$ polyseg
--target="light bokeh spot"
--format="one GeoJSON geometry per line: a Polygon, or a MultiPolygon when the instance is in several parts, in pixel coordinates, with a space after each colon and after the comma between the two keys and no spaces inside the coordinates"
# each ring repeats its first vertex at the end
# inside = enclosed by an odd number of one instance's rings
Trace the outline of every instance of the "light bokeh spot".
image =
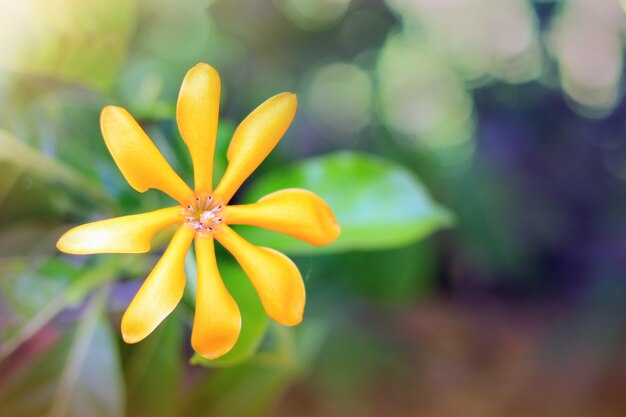
{"type": "Polygon", "coordinates": [[[317,127],[328,133],[335,133],[339,139],[343,135],[351,135],[357,132],[370,121],[373,88],[369,75],[363,70],[357,66],[343,63],[333,63],[315,70],[307,87],[306,94],[307,108],[317,127]]]}

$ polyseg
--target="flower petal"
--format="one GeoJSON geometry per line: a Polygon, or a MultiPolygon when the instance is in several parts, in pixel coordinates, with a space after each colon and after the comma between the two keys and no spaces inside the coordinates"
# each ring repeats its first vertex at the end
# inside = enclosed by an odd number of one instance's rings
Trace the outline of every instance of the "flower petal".
{"type": "Polygon", "coordinates": [[[340,228],[330,208],[319,196],[307,190],[301,189],[285,189],[267,195],[254,204],[226,206],[222,214],[229,224],[238,224],[258,226],[294,237],[314,245],[324,245],[332,242],[339,236],[340,228]]]}
{"type": "Polygon", "coordinates": [[[229,164],[224,175],[216,188],[215,192],[222,200],[222,204],[227,204],[237,190],[253,171],[259,166],[280,140],[287,130],[295,115],[297,104],[296,96],[292,93],[283,93],[270,98],[254,110],[236,129],[228,150],[228,156],[229,164]]]}
{"type": "Polygon", "coordinates": [[[193,230],[183,225],[177,231],[165,252],[143,284],[127,309],[122,319],[121,328],[124,341],[128,343],[135,343],[140,341],[150,334],[158,325],[176,306],[182,297],[185,284],[184,263],[186,253],[195,234],[193,230]]]}
{"type": "Polygon", "coordinates": [[[194,350],[207,359],[215,359],[227,353],[235,344],[239,336],[241,328],[241,316],[237,305],[225,286],[218,270],[215,255],[213,239],[209,237],[198,237],[195,241],[195,246],[198,269],[197,293],[195,313],[191,341],[194,350]]]}
{"type": "Polygon", "coordinates": [[[191,155],[194,168],[194,179],[196,192],[203,191],[208,192],[212,191],[212,180],[213,162],[218,120],[220,97],[220,79],[216,70],[209,65],[200,62],[186,74],[179,93],[176,116],[181,135],[188,147],[191,155]]]}
{"type": "Polygon", "coordinates": [[[159,189],[180,202],[189,200],[193,195],[191,190],[171,167],[151,140],[132,116],[124,108],[108,106],[101,111],[101,128],[107,147],[120,170],[130,185],[139,192],[143,192],[151,188],[159,189]]]}
{"type": "Polygon", "coordinates": [[[150,242],[156,233],[182,220],[180,207],[176,206],[146,213],[119,217],[85,224],[71,229],[62,236],[57,243],[57,248],[63,252],[73,254],[118,253],[143,253],[150,250],[150,242]]]}
{"type": "Polygon", "coordinates": [[[278,323],[289,326],[294,326],[301,322],[305,303],[305,290],[302,278],[296,265],[285,255],[275,250],[263,247],[258,247],[245,240],[225,224],[215,237],[227,250],[231,252],[248,276],[257,291],[267,314],[278,323]]]}

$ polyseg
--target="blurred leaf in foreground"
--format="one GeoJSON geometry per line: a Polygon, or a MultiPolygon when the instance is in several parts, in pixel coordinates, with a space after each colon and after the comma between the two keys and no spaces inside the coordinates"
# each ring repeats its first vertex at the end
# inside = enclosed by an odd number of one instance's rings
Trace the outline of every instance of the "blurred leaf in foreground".
{"type": "MultiPolygon", "coordinates": [[[[3,320],[0,335],[0,360],[13,350],[12,344],[14,344],[16,339],[24,339],[20,334],[26,333],[30,336],[35,333],[27,329],[34,326],[34,331],[39,330],[41,326],[28,323],[34,318],[41,315],[54,300],[60,297],[69,280],[75,276],[75,270],[64,271],[62,275],[56,277],[40,272],[46,263],[36,269],[31,267],[25,260],[17,259],[0,261],[0,309],[3,320]]],[[[36,322],[43,322],[42,325],[49,321],[51,315],[46,313],[46,319],[41,318],[36,322]]]]}
{"type": "Polygon", "coordinates": [[[59,349],[55,348],[49,351],[36,361],[32,362],[29,368],[5,385],[0,386],[0,408],[5,416],[38,417],[45,415],[52,417],[123,417],[123,387],[116,343],[108,324],[103,318],[107,292],[102,290],[91,300],[74,333],[69,347],[61,341],[59,349]],[[37,386],[38,395],[33,395],[33,386],[37,386]]]}
{"type": "Polygon", "coordinates": [[[175,317],[170,317],[143,343],[130,348],[130,354],[125,361],[125,371],[127,395],[127,416],[173,417],[179,396],[178,392],[181,383],[182,365],[182,346],[181,342],[182,330],[181,321],[175,317]]]}
{"type": "Polygon", "coordinates": [[[55,182],[65,184],[70,188],[79,189],[84,193],[88,193],[104,199],[104,195],[100,189],[94,185],[84,180],[83,176],[61,162],[42,153],[17,139],[10,133],[0,129],[0,161],[5,162],[15,167],[31,174],[45,179],[50,182],[55,182]]]}
{"type": "Polygon", "coordinates": [[[84,178],[81,174],[57,159],[47,155],[19,140],[9,132],[0,129],[0,187],[0,222],[10,221],[12,223],[31,215],[37,217],[41,220],[50,220],[54,217],[53,213],[76,211],[80,204],[90,200],[102,207],[107,207],[110,201],[98,186],[84,178]]]}
{"type": "Polygon", "coordinates": [[[403,246],[423,238],[440,229],[452,224],[454,218],[448,210],[434,202],[418,178],[401,166],[391,161],[369,155],[345,151],[304,161],[285,168],[276,169],[259,179],[243,199],[248,203],[279,189],[290,188],[303,188],[317,193],[329,204],[342,228],[342,233],[334,243],[320,248],[302,243],[292,238],[265,230],[242,230],[242,234],[251,240],[292,254],[333,253],[355,250],[375,250],[403,246]]]}
{"type": "Polygon", "coordinates": [[[108,258],[99,264],[81,271],[63,260],[54,259],[44,262],[36,269],[32,269],[23,261],[17,261],[0,264],[0,300],[7,311],[3,312],[10,320],[0,338],[0,360],[6,357],[24,342],[34,335],[46,324],[65,308],[82,301],[89,292],[103,283],[117,276],[121,265],[118,258],[108,258]]]}
{"type": "MultiPolygon", "coordinates": [[[[281,326],[276,326],[285,331],[290,343],[294,345],[289,351],[287,357],[281,356],[282,350],[279,345],[277,360],[270,363],[252,361],[235,367],[219,370],[209,376],[193,390],[189,392],[189,396],[184,403],[184,408],[180,414],[199,417],[238,417],[265,416],[278,400],[283,392],[297,379],[308,372],[327,336],[327,325],[319,321],[308,321],[297,329],[288,329],[281,326]]],[[[283,339],[280,343],[288,342],[283,339]]]]}

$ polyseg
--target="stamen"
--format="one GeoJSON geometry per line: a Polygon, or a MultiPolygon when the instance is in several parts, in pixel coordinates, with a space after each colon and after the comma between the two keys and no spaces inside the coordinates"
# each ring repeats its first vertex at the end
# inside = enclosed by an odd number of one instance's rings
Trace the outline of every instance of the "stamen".
{"type": "Polygon", "coordinates": [[[187,226],[191,228],[202,237],[215,231],[216,227],[223,222],[223,218],[218,216],[219,211],[223,208],[222,204],[218,204],[213,207],[211,205],[217,203],[213,197],[204,193],[194,196],[193,202],[183,207],[182,212],[184,220],[187,226]]]}

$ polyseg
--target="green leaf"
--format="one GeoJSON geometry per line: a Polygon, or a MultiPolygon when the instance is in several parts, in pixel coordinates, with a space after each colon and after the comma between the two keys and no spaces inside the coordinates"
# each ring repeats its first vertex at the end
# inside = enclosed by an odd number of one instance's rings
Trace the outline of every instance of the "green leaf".
{"type": "Polygon", "coordinates": [[[293,254],[335,253],[356,250],[377,250],[403,246],[424,238],[436,231],[452,224],[453,217],[449,211],[433,201],[426,189],[415,175],[396,163],[379,157],[353,152],[338,152],[332,154],[307,160],[285,168],[275,170],[260,178],[243,198],[247,202],[252,202],[269,193],[285,188],[304,188],[317,193],[329,204],[342,228],[341,236],[334,243],[321,247],[315,247],[276,233],[256,228],[241,228],[241,233],[254,242],[293,254]]]}
{"type": "Polygon", "coordinates": [[[238,340],[234,347],[225,355],[215,360],[208,360],[197,354],[190,359],[192,364],[207,366],[232,366],[248,360],[255,354],[268,328],[269,319],[264,310],[257,293],[245,273],[236,264],[221,262],[219,269],[227,288],[237,303],[242,316],[242,329],[238,340]]]}
{"type": "Polygon", "coordinates": [[[323,282],[324,278],[330,275],[336,276],[336,282],[350,294],[360,294],[366,296],[370,299],[396,306],[414,302],[416,298],[430,293],[436,280],[436,274],[435,257],[430,242],[424,241],[404,247],[374,252],[354,252],[320,259],[322,266],[311,272],[309,279],[323,282]]]}
{"type": "Polygon", "coordinates": [[[23,341],[32,335],[51,319],[50,310],[50,305],[56,306],[68,284],[68,280],[72,277],[69,273],[59,279],[55,279],[42,272],[39,268],[33,268],[26,259],[4,259],[0,264],[0,310],[4,318],[2,327],[0,331],[0,361],[10,353],[23,341]]]}
{"type": "Polygon", "coordinates": [[[272,408],[286,389],[296,380],[307,374],[328,334],[328,327],[323,321],[309,321],[295,328],[282,328],[284,334],[289,334],[294,346],[290,357],[282,361],[252,361],[233,367],[218,370],[213,374],[209,375],[195,387],[187,392],[180,415],[202,417],[244,417],[269,415],[272,408]]]}
{"type": "Polygon", "coordinates": [[[59,349],[53,349],[36,361],[31,362],[29,367],[0,388],[0,408],[5,415],[25,417],[45,416],[52,417],[124,417],[123,384],[116,343],[109,326],[103,315],[107,297],[107,291],[100,291],[89,303],[68,346],[65,342],[59,343],[59,349]]]}
{"type": "Polygon", "coordinates": [[[0,362],[0,365],[4,365],[2,378],[0,380],[0,409],[5,416],[36,417],[46,416],[53,396],[69,350],[74,332],[69,332],[59,340],[54,340],[54,335],[48,334],[40,338],[35,345],[41,350],[37,356],[14,360],[9,365],[8,361],[0,362]],[[6,375],[6,370],[17,361],[17,370],[6,375]]]}
{"type": "Polygon", "coordinates": [[[51,407],[50,417],[80,417],[86,415],[96,417],[116,417],[124,415],[123,405],[124,401],[122,376],[116,344],[108,323],[102,317],[106,301],[106,291],[101,291],[90,303],[89,307],[79,323],[77,331],[51,407]]]}
{"type": "MultiPolygon", "coordinates": [[[[10,195],[11,191],[22,176],[27,175],[29,180],[29,185],[22,188],[36,188],[42,184],[58,186],[64,191],[53,196],[56,204],[61,204],[65,193],[73,194],[73,199],[70,203],[87,197],[103,207],[110,207],[110,200],[99,186],[85,179],[83,175],[60,161],[23,142],[7,131],[0,129],[0,167],[8,174],[0,179],[0,218],[3,212],[10,209],[11,203],[16,206],[16,201],[8,201],[10,196],[14,200],[16,195],[10,195]]],[[[33,206],[41,205],[43,200],[41,195],[30,196],[30,201],[27,195],[19,195],[23,201],[19,201],[22,211],[27,211],[33,206]]],[[[49,190],[45,189],[38,189],[38,194],[49,190]]],[[[19,210],[14,209],[15,215],[20,215],[19,210]]]]}
{"type": "Polygon", "coordinates": [[[4,332],[0,336],[0,360],[9,355],[25,341],[34,335],[46,324],[65,308],[71,305],[82,301],[86,295],[95,288],[116,277],[122,263],[118,256],[106,257],[98,264],[80,271],[73,270],[68,263],[68,270],[61,279],[52,279],[49,272],[44,269],[51,263],[44,263],[40,269],[34,269],[24,260],[0,263],[0,274],[8,278],[0,280],[0,297],[10,321],[4,332]]]}
{"type": "Polygon", "coordinates": [[[170,316],[142,343],[127,347],[130,353],[125,361],[125,371],[128,403],[127,404],[127,416],[170,417],[174,416],[178,397],[177,393],[181,385],[182,357],[182,323],[179,318],[170,316]]]}

